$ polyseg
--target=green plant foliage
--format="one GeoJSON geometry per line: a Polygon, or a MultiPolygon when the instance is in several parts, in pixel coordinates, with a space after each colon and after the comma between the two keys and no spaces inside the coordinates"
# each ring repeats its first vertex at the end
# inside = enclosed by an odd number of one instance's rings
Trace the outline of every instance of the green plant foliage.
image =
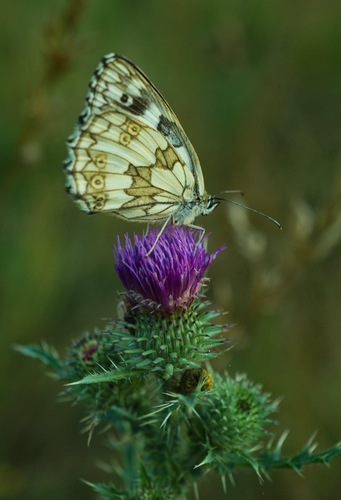
{"type": "MultiPolygon", "coordinates": [[[[271,447],[269,441],[278,405],[258,384],[254,384],[243,373],[232,377],[228,374],[220,375],[203,367],[208,359],[222,355],[227,350],[211,352],[212,348],[222,346],[227,325],[217,323],[219,312],[204,310],[211,306],[196,296],[205,279],[199,280],[193,296],[185,290],[187,306],[183,305],[174,291],[174,276],[166,262],[161,263],[157,244],[148,260],[148,270],[143,279],[136,271],[132,275],[130,295],[134,292],[133,304],[126,300],[122,319],[105,328],[83,336],[72,343],[63,360],[49,345],[17,347],[20,353],[38,359],[55,372],[56,377],[65,381],[64,397],[83,405],[86,412],[84,422],[90,438],[97,426],[107,437],[107,441],[118,457],[120,464],[105,467],[113,479],[106,484],[90,484],[101,499],[130,499],[185,498],[191,486],[195,487],[201,475],[216,471],[224,479],[245,466],[254,470],[261,480],[275,468],[287,468],[299,471],[308,464],[326,463],[341,454],[340,444],[316,454],[313,440],[292,456],[282,456],[281,449],[286,435],[280,438],[275,446],[271,447]],[[155,277],[156,267],[161,274],[159,278],[163,285],[155,296],[152,307],[146,306],[147,296],[140,296],[136,301],[135,280],[139,287],[149,292],[148,282],[149,276],[155,277]],[[173,310],[168,310],[167,296],[180,305],[173,310]],[[166,305],[165,309],[156,302],[159,296],[166,305]],[[173,295],[167,293],[167,287],[172,287],[173,295]]],[[[199,252],[207,252],[195,239],[189,229],[167,229],[159,236],[160,246],[166,241],[172,248],[172,238],[181,238],[199,252]]],[[[179,268],[182,283],[191,283],[191,276],[197,278],[200,268],[199,260],[191,269],[181,251],[173,251],[172,259],[184,266],[179,268]]],[[[120,259],[129,270],[133,268],[136,255],[126,237],[129,254],[120,246],[120,259]]],[[[157,232],[141,237],[135,236],[136,249],[149,238],[157,237],[157,232]]],[[[182,284],[178,289],[178,294],[185,294],[182,284]]]]}

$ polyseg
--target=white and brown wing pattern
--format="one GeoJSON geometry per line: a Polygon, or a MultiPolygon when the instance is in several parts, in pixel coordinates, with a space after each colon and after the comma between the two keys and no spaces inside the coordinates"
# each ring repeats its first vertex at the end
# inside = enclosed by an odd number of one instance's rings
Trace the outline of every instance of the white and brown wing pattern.
{"type": "Polygon", "coordinates": [[[172,219],[176,223],[189,223],[200,213],[204,213],[208,209],[201,169],[197,155],[170,107],[147,77],[132,63],[123,57],[112,54],[102,59],[90,82],[88,94],[86,98],[87,106],[81,114],[75,131],[68,141],[69,157],[65,164],[67,179],[67,190],[74,196],[81,209],[89,213],[108,212],[130,220],[156,222],[172,219]]]}

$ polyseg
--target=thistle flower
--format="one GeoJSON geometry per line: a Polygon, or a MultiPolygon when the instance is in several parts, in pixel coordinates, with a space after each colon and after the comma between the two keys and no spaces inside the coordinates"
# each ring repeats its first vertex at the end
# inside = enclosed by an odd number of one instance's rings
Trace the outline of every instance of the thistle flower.
{"type": "Polygon", "coordinates": [[[69,363],[73,368],[76,374],[83,376],[87,373],[98,370],[100,366],[109,368],[111,364],[110,358],[113,354],[113,350],[110,344],[110,338],[101,332],[96,330],[95,332],[91,333],[86,332],[83,336],[74,341],[69,351],[70,360],[69,363]]]}
{"type": "Polygon", "coordinates": [[[71,345],[64,360],[45,343],[41,346],[17,346],[21,353],[39,359],[53,370],[59,379],[68,382],[63,396],[86,405],[87,415],[84,422],[90,438],[96,426],[104,424],[104,430],[115,429],[115,437],[108,441],[121,456],[123,466],[106,468],[121,478],[121,484],[90,484],[101,498],[185,499],[188,486],[195,483],[200,476],[215,469],[223,478],[228,473],[230,477],[234,469],[247,466],[253,468],[259,476],[273,468],[286,467],[298,471],[304,465],[322,462],[326,464],[334,457],[341,455],[340,443],[320,453],[314,453],[315,444],[312,440],[295,455],[287,457],[280,455],[285,435],[272,447],[261,442],[268,434],[267,428],[278,405],[259,386],[252,383],[244,375],[220,376],[206,370],[202,363],[223,353],[212,351],[226,342],[226,338],[218,338],[230,325],[218,324],[214,321],[220,314],[217,310],[206,311],[201,291],[205,280],[204,275],[209,265],[221,249],[209,254],[199,233],[184,227],[167,227],[161,235],[155,230],[144,236],[135,235],[132,243],[127,235],[123,246],[118,238],[114,251],[116,270],[127,291],[123,302],[121,320],[109,324],[104,330],[87,333],[71,345]]]}
{"type": "Polygon", "coordinates": [[[205,448],[209,454],[209,459],[227,467],[230,459],[229,453],[237,454],[251,453],[254,446],[258,444],[263,437],[269,434],[265,427],[276,422],[270,417],[277,409],[278,401],[272,401],[269,394],[263,392],[262,387],[249,381],[245,374],[238,374],[234,377],[222,376],[215,374],[214,379],[214,392],[205,400],[205,404],[197,409],[197,413],[201,418],[192,421],[191,431],[199,437],[205,434],[206,438],[205,448]]]}
{"type": "Polygon", "coordinates": [[[125,246],[122,246],[119,237],[114,248],[115,268],[127,292],[128,301],[132,306],[143,305],[155,310],[162,310],[169,313],[179,308],[187,308],[199,294],[205,280],[204,275],[209,265],[221,251],[223,247],[210,254],[206,250],[204,245],[206,237],[202,238],[201,234],[186,227],[168,226],[161,234],[153,251],[147,256],[145,256],[155,243],[160,231],[152,228],[147,235],[139,236],[135,234],[133,244],[130,240],[128,235],[125,236],[125,246]]]}
{"type": "Polygon", "coordinates": [[[174,375],[181,376],[184,371],[190,369],[199,369],[202,362],[217,356],[212,350],[227,340],[214,338],[224,330],[226,325],[212,325],[211,320],[221,314],[215,311],[209,313],[202,311],[205,304],[199,297],[205,280],[204,274],[210,264],[222,248],[210,254],[205,249],[205,240],[199,232],[185,227],[169,226],[159,235],[158,230],[152,229],[147,235],[135,236],[133,242],[126,235],[124,247],[118,238],[114,249],[115,267],[120,278],[127,291],[125,301],[127,308],[124,314],[123,328],[118,333],[115,328],[110,332],[118,349],[129,368],[157,373],[161,378],[168,379],[174,375]],[[155,244],[156,238],[159,238],[152,252],[146,256],[151,247],[155,244]]]}

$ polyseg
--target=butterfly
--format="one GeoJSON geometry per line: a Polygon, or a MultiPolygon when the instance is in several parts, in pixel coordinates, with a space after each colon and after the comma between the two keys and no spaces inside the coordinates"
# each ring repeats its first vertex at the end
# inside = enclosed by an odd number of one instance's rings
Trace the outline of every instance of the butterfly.
{"type": "MultiPolygon", "coordinates": [[[[112,214],[127,220],[151,223],[163,223],[158,238],[168,223],[187,226],[204,231],[203,227],[192,225],[198,215],[209,215],[222,200],[243,207],[269,219],[281,228],[276,220],[256,210],[231,200],[208,195],[205,189],[202,171],[197,154],[172,109],[154,85],[139,68],[125,57],[115,54],[110,54],[102,58],[90,81],[86,101],[86,107],[80,115],[74,132],[67,141],[69,156],[64,165],[67,179],[66,190],[71,194],[82,211],[91,214],[100,212],[112,214]]],[[[239,191],[224,191],[224,193],[242,193],[239,191]]]]}
{"type": "Polygon", "coordinates": [[[116,54],[109,54],[102,59],[91,79],[86,100],[86,107],[80,116],[74,132],[67,141],[69,156],[64,165],[67,178],[66,189],[74,198],[81,210],[90,214],[101,212],[113,214],[126,220],[191,226],[197,216],[210,214],[220,202],[213,197],[208,196],[205,190],[202,170],[196,153],[173,111],[157,89],[144,73],[133,63],[124,57],[116,54]]]}

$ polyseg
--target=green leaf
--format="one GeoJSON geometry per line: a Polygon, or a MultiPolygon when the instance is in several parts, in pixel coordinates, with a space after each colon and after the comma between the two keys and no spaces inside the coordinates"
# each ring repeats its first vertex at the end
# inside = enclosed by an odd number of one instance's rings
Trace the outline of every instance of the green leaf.
{"type": "Polygon", "coordinates": [[[91,374],[86,376],[78,381],[67,384],[69,386],[85,384],[104,383],[112,382],[133,377],[144,372],[142,369],[141,371],[134,369],[126,369],[124,370],[119,370],[109,371],[101,373],[91,374]]]}
{"type": "Polygon", "coordinates": [[[62,377],[65,375],[65,367],[63,363],[59,358],[59,354],[54,348],[49,346],[47,343],[43,342],[41,346],[37,345],[14,345],[14,349],[21,354],[33,358],[40,360],[41,362],[50,367],[62,377]]]}

